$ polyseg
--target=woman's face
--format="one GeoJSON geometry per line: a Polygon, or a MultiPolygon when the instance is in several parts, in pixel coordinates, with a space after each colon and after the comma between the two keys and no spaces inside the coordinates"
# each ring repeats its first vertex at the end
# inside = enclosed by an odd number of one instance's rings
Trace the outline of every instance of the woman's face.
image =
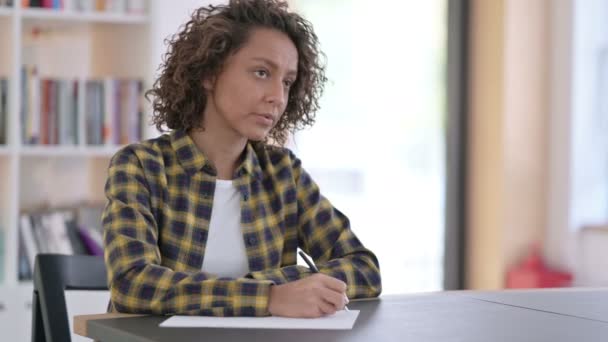
{"type": "Polygon", "coordinates": [[[235,138],[258,141],[263,140],[278,121],[287,105],[291,85],[295,82],[297,74],[298,58],[297,49],[289,37],[280,31],[263,28],[258,28],[253,31],[244,46],[226,60],[222,70],[214,80],[205,81],[204,86],[208,93],[203,122],[203,126],[210,131],[231,135],[235,138]]]}

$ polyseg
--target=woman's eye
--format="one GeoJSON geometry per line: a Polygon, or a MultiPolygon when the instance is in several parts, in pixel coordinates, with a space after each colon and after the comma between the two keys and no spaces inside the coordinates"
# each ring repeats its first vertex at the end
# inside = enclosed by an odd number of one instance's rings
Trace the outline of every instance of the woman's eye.
{"type": "Polygon", "coordinates": [[[263,78],[266,78],[268,76],[268,72],[266,70],[260,69],[255,71],[256,76],[263,78]]]}
{"type": "Polygon", "coordinates": [[[293,85],[293,81],[289,80],[285,80],[284,82],[284,86],[288,88],[289,88],[293,85]]]}

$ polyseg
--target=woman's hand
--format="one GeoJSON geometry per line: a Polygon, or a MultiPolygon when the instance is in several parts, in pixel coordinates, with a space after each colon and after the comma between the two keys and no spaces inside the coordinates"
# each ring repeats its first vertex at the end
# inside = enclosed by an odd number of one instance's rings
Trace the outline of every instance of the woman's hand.
{"type": "Polygon", "coordinates": [[[280,285],[274,285],[270,287],[269,304],[268,308],[270,313],[274,316],[309,318],[314,318],[332,314],[339,310],[343,310],[348,301],[346,294],[347,286],[343,281],[320,273],[316,273],[308,277],[292,282],[280,285]]]}

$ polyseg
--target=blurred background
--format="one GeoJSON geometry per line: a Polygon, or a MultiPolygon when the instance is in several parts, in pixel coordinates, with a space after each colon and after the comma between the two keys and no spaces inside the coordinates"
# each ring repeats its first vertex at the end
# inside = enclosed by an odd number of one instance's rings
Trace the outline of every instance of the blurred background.
{"type": "MultiPolygon", "coordinates": [[[[350,218],[353,231],[379,257],[385,295],[458,289],[496,289],[608,285],[608,254],[608,134],[608,44],[608,0],[289,0],[290,6],[312,22],[326,56],[328,82],[315,125],[293,136],[289,144],[333,204],[350,218]]],[[[29,340],[33,261],[37,252],[101,255],[100,213],[104,203],[103,190],[109,158],[124,144],[159,135],[149,123],[150,106],[141,94],[151,87],[166,49],[165,39],[177,32],[194,8],[223,1],[187,0],[0,0],[0,327],[19,340],[29,340]]]]}

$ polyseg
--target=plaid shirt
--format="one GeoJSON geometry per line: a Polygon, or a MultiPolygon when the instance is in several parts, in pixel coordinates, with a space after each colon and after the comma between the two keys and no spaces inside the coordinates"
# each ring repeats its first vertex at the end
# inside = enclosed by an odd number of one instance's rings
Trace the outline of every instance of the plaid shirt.
{"type": "Polygon", "coordinates": [[[111,298],[111,311],[137,313],[227,316],[268,316],[269,286],[297,280],[310,275],[310,269],[296,265],[296,248],[300,248],[312,256],[321,272],[346,282],[348,298],[377,297],[381,291],[381,281],[377,259],[371,251],[365,248],[350,229],[348,219],[320,194],[319,189],[290,150],[258,143],[249,142],[232,179],[241,196],[241,224],[250,272],[241,278],[220,278],[201,270],[212,209],[216,171],[184,131],[175,131],[157,138],[123,148],[111,160],[105,191],[108,200],[103,216],[105,254],[111,298]]]}

